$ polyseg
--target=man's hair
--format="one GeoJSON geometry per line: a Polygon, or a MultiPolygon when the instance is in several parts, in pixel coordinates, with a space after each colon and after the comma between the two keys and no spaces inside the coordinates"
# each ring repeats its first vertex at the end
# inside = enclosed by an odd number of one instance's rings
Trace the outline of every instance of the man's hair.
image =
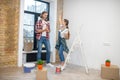
{"type": "Polygon", "coordinates": [[[40,16],[40,18],[43,18],[43,14],[48,13],[47,11],[43,11],[40,16]]]}

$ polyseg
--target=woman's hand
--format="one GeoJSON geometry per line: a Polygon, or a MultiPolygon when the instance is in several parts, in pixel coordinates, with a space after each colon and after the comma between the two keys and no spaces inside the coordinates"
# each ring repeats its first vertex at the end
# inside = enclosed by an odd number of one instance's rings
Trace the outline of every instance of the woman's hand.
{"type": "Polygon", "coordinates": [[[60,25],[64,24],[62,23],[63,17],[62,12],[61,10],[59,17],[59,21],[60,25]]]}

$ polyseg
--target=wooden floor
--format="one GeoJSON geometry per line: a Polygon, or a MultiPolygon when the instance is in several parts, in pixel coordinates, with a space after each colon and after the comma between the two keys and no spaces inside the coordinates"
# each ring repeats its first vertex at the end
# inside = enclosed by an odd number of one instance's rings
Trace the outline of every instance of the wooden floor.
{"type": "MultiPolygon", "coordinates": [[[[46,67],[48,70],[48,80],[104,80],[106,79],[101,79],[100,75],[100,71],[98,70],[89,70],[89,74],[87,74],[85,73],[85,69],[81,67],[77,66],[70,65],[65,69],[67,70],[65,70],[60,74],[56,74],[55,72],[55,68],[46,67]]],[[[10,67],[6,68],[0,68],[0,80],[36,80],[36,69],[32,70],[32,72],[30,73],[25,73],[23,72],[23,68],[13,67],[10,67]]]]}

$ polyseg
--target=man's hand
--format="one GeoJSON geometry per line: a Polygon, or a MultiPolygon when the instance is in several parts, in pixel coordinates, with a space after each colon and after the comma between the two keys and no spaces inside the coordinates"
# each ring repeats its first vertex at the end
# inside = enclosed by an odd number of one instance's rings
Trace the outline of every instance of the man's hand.
{"type": "Polygon", "coordinates": [[[48,27],[43,31],[50,32],[50,30],[48,28],[48,27]]]}
{"type": "Polygon", "coordinates": [[[50,29],[49,31],[48,27],[47,25],[46,32],[50,32],[50,29]]]}

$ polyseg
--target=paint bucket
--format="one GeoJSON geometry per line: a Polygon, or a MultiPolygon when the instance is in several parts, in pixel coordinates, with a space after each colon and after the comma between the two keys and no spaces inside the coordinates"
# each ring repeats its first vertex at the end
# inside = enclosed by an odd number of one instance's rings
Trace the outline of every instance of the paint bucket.
{"type": "Polygon", "coordinates": [[[61,73],[61,66],[56,66],[56,72],[57,74],[61,73]]]}
{"type": "Polygon", "coordinates": [[[30,73],[32,69],[36,68],[35,67],[35,64],[33,63],[27,63],[25,64],[24,65],[24,73],[30,73]]]}

